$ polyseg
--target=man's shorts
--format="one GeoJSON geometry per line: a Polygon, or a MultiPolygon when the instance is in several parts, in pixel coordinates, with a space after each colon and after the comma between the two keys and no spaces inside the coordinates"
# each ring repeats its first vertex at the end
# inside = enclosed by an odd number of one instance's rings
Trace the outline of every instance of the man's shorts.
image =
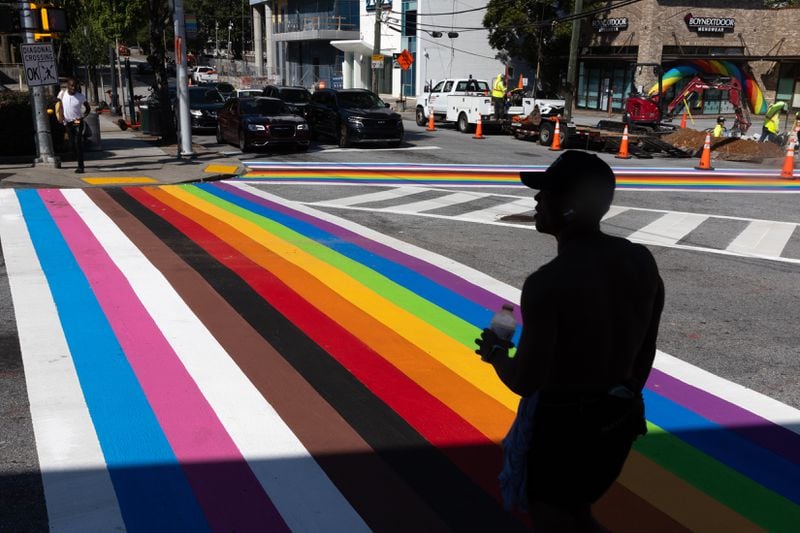
{"type": "Polygon", "coordinates": [[[642,398],[622,399],[605,395],[573,399],[563,398],[556,400],[545,396],[540,399],[534,419],[533,436],[528,458],[528,496],[530,501],[542,501],[563,508],[570,508],[594,503],[604,494],[619,475],[633,443],[637,436],[644,433],[644,414],[642,398]]]}

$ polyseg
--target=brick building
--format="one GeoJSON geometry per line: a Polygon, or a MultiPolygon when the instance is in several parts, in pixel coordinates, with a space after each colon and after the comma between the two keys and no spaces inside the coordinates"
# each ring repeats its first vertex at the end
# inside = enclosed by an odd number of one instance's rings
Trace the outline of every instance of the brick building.
{"type": "MultiPolygon", "coordinates": [[[[615,9],[582,23],[576,98],[577,108],[607,110],[610,102],[613,110],[621,110],[625,98],[632,88],[642,86],[647,90],[656,80],[652,67],[636,68],[639,63],[660,64],[667,78],[675,78],[682,72],[703,75],[739,76],[753,81],[768,104],[776,100],[786,101],[793,109],[800,109],[800,8],[769,9],[764,7],[762,0],[643,0],[615,9]]],[[[723,91],[707,91],[700,100],[692,103],[695,112],[706,114],[726,113],[732,110],[723,91]]],[[[685,74],[682,79],[671,79],[672,84],[666,91],[668,99],[691,78],[685,74]]]]}

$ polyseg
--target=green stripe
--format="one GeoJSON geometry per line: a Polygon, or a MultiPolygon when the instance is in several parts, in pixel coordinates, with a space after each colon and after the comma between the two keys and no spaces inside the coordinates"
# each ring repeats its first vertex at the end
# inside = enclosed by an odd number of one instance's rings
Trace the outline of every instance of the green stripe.
{"type": "Polygon", "coordinates": [[[474,348],[474,339],[481,333],[478,328],[438,306],[414,292],[382,275],[374,270],[299,233],[270,219],[231,203],[194,186],[183,186],[187,191],[208,202],[254,224],[281,239],[288,242],[314,257],[345,273],[372,291],[425,322],[467,347],[474,348]]]}
{"type": "Polygon", "coordinates": [[[661,466],[758,525],[770,531],[796,531],[800,522],[800,507],[782,496],[770,490],[684,442],[677,437],[648,421],[648,436],[637,440],[633,448],[661,466]]]}

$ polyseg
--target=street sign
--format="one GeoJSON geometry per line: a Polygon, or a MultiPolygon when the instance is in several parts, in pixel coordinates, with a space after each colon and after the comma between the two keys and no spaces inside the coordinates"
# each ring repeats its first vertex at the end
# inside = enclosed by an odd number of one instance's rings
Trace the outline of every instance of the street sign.
{"type": "Polygon", "coordinates": [[[414,60],[413,55],[405,48],[397,57],[397,62],[401,69],[405,71],[409,69],[414,60]]]}
{"type": "Polygon", "coordinates": [[[55,56],[52,43],[36,43],[32,44],[20,44],[20,50],[23,61],[27,84],[30,87],[53,85],[58,85],[58,76],[56,65],[55,56]]]}
{"type": "Polygon", "coordinates": [[[385,56],[376,54],[371,56],[372,69],[382,69],[384,64],[384,57],[385,56]]]}

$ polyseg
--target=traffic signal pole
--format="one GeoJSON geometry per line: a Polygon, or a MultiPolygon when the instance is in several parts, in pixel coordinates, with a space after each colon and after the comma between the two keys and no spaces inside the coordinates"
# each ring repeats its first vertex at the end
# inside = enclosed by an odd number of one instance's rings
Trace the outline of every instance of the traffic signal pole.
{"type": "MultiPolygon", "coordinates": [[[[35,139],[38,155],[33,164],[54,168],[60,168],[61,164],[60,159],[54,153],[50,124],[46,109],[46,104],[42,86],[28,86],[31,97],[36,133],[35,139]]],[[[21,29],[25,44],[35,44],[34,31],[37,27],[35,19],[35,12],[30,7],[30,3],[19,0],[19,5],[21,29]]]]}
{"type": "Polygon", "coordinates": [[[180,144],[178,156],[186,156],[190,157],[195,155],[192,149],[191,118],[189,112],[188,79],[187,72],[185,26],[185,20],[183,4],[183,0],[174,0],[173,6],[174,15],[175,54],[177,98],[179,111],[178,119],[180,144]]]}

